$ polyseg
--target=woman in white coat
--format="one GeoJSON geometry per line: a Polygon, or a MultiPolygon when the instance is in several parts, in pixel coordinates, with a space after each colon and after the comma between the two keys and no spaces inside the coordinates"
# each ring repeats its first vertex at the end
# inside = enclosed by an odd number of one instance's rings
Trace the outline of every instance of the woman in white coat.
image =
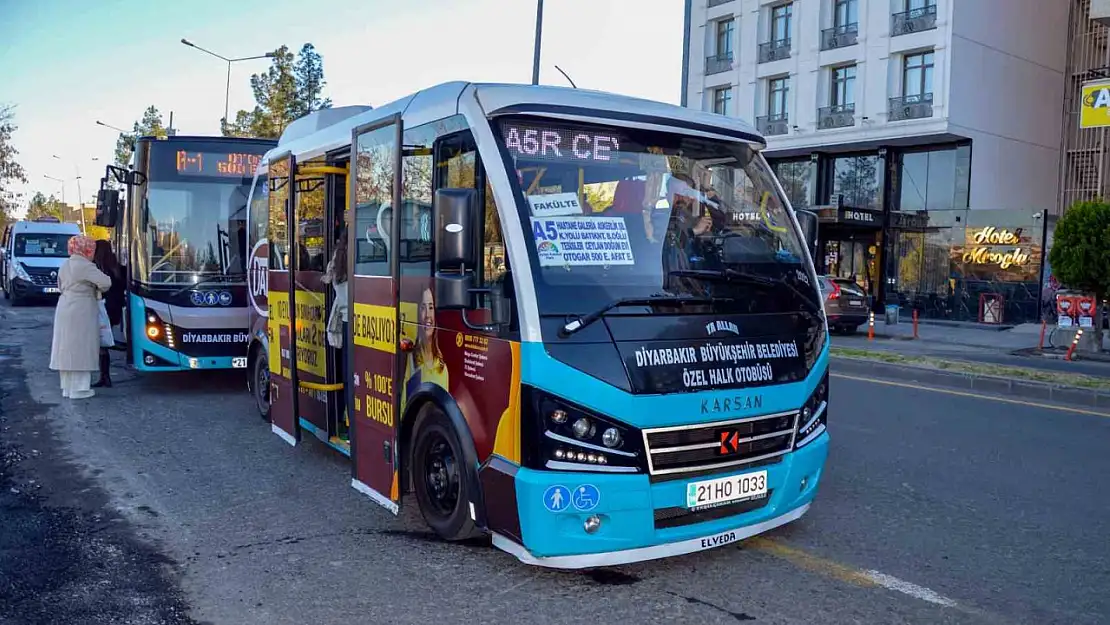
{"type": "Polygon", "coordinates": [[[60,295],[55,313],[50,368],[59,372],[63,397],[74,399],[90,398],[95,394],[90,385],[92,373],[99,371],[100,334],[99,327],[99,299],[111,286],[111,279],[97,268],[91,260],[95,251],[95,240],[83,235],[78,235],[71,238],[68,244],[69,259],[61,266],[58,276],[60,295]]]}

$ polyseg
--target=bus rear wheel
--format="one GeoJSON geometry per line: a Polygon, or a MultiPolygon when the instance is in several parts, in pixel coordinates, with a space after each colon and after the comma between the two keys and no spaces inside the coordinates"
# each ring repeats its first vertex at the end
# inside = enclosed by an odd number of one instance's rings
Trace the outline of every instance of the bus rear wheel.
{"type": "Polygon", "coordinates": [[[270,400],[269,396],[270,388],[270,376],[268,360],[262,351],[255,357],[252,375],[252,389],[258,411],[263,420],[269,420],[270,406],[270,400]]]}
{"type": "Polygon", "coordinates": [[[414,488],[422,515],[429,527],[445,540],[458,541],[475,537],[480,534],[469,514],[470,502],[476,485],[470,483],[469,474],[466,470],[462,445],[454,426],[441,410],[430,405],[421,410],[414,428],[411,470],[414,488]]]}

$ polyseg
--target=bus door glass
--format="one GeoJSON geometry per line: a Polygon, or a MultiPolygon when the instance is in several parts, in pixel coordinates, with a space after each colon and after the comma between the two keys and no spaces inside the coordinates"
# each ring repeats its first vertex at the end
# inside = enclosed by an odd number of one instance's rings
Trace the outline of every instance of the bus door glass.
{"type": "Polygon", "coordinates": [[[399,390],[398,385],[398,230],[392,227],[393,207],[400,205],[401,187],[400,141],[402,131],[400,115],[355,130],[352,139],[351,178],[354,215],[350,220],[348,244],[351,272],[348,344],[353,346],[349,364],[353,384],[348,395],[351,426],[351,449],[353,460],[353,486],[396,514],[400,499],[397,440],[399,390]]]}
{"type": "Polygon", "coordinates": [[[271,160],[269,167],[269,218],[267,238],[269,243],[268,310],[269,314],[267,327],[270,380],[270,417],[274,432],[291,444],[295,444],[299,438],[299,429],[296,418],[298,398],[295,392],[297,369],[291,366],[294,341],[292,330],[293,312],[290,304],[291,278],[289,270],[291,241],[288,208],[294,185],[290,185],[290,174],[293,161],[291,155],[271,160]]]}
{"type": "Polygon", "coordinates": [[[326,442],[335,433],[330,431],[329,416],[329,401],[336,395],[328,385],[326,326],[328,309],[327,286],[323,280],[328,251],[325,213],[326,177],[318,171],[325,161],[297,162],[296,190],[292,223],[295,253],[291,255],[295,303],[297,366],[297,378],[300,389],[298,410],[299,424],[326,442]]]}

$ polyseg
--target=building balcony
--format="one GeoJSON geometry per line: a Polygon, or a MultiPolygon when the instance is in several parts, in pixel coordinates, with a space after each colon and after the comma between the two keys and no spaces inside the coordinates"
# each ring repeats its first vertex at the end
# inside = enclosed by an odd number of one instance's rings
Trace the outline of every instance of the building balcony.
{"type": "Polygon", "coordinates": [[[935,29],[937,21],[937,5],[932,5],[892,15],[892,37],[915,32],[935,29]]]}
{"type": "Polygon", "coordinates": [[[758,53],[758,63],[764,63],[787,59],[790,57],[791,45],[791,40],[788,38],[759,44],[758,53]]]}
{"type": "Polygon", "coordinates": [[[833,129],[838,128],[851,127],[855,125],[855,103],[851,104],[837,105],[819,108],[818,112],[818,129],[833,129]]]}
{"type": "Polygon", "coordinates": [[[789,131],[789,123],[787,114],[774,114],[755,118],[756,122],[757,130],[765,136],[787,135],[789,131]]]}
{"type": "Polygon", "coordinates": [[[730,71],[733,67],[733,56],[731,52],[706,57],[705,75],[710,75],[730,71]]]}
{"type": "Polygon", "coordinates": [[[856,45],[858,41],[858,23],[852,23],[823,30],[821,34],[821,51],[829,50],[856,45]]]}
{"type": "Polygon", "coordinates": [[[899,121],[929,118],[933,116],[933,93],[890,98],[889,102],[888,121],[899,121]]]}
{"type": "Polygon", "coordinates": [[[732,1],[733,0],[707,0],[707,8],[712,8],[732,1]]]}

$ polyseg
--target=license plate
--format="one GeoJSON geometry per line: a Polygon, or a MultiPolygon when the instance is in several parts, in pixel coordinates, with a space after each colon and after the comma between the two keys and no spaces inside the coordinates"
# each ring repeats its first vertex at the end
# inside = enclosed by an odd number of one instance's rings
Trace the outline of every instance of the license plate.
{"type": "Polygon", "coordinates": [[[47,287],[43,289],[45,293],[55,294],[60,292],[59,288],[55,287],[47,287]]]}
{"type": "Polygon", "coordinates": [[[247,368],[247,357],[237,357],[231,359],[231,364],[233,368],[247,368]]]}
{"type": "Polygon", "coordinates": [[[767,476],[767,471],[759,471],[751,473],[691,483],[687,484],[686,503],[688,509],[697,510],[716,507],[727,504],[761,498],[766,496],[768,491],[767,476]]]}
{"type": "Polygon", "coordinates": [[[864,302],[857,300],[853,301],[849,301],[849,305],[855,307],[862,307],[864,302]]]}

